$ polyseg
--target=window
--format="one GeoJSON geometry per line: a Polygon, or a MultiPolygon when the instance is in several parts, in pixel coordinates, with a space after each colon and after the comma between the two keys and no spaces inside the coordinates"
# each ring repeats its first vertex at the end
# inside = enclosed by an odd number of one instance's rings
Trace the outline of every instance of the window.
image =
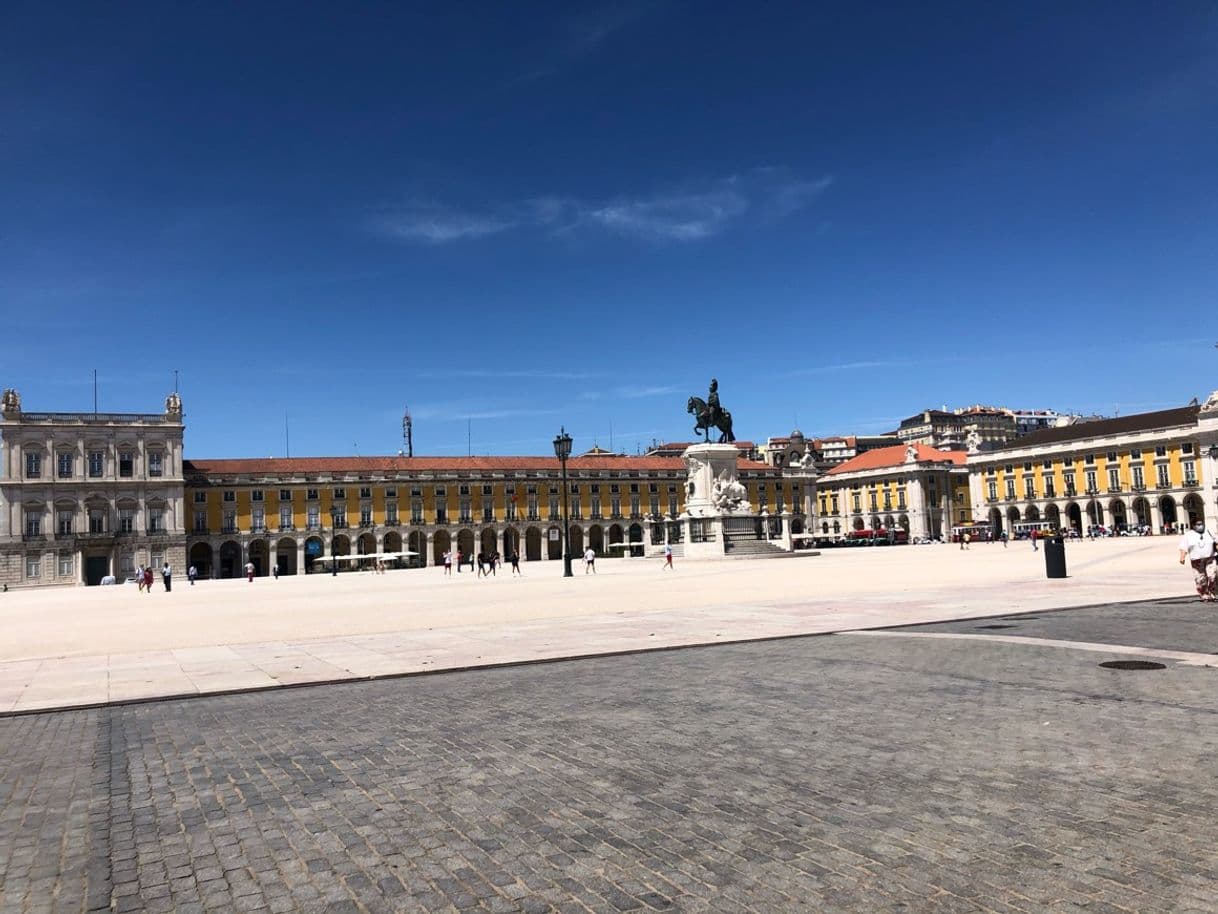
{"type": "Polygon", "coordinates": [[[361,526],[372,526],[372,507],[369,505],[361,505],[360,512],[360,522],[361,526]]]}
{"type": "Polygon", "coordinates": [[[25,535],[28,537],[37,537],[42,535],[42,522],[43,518],[41,512],[27,511],[25,514],[25,535]]]}
{"type": "Polygon", "coordinates": [[[316,505],[311,505],[307,507],[306,516],[306,523],[309,529],[318,529],[320,526],[320,508],[316,505]]]}
{"type": "Polygon", "coordinates": [[[251,516],[251,528],[252,532],[265,532],[265,509],[261,507],[252,509],[251,516]]]}
{"type": "Polygon", "coordinates": [[[421,501],[412,501],[411,508],[411,524],[423,524],[423,506],[421,501]]]}
{"type": "MultiPolygon", "coordinates": [[[[459,506],[459,518],[461,523],[469,523],[472,521],[471,508],[471,504],[467,496],[461,499],[459,506]]],[[[467,489],[468,487],[463,487],[467,489]]]]}
{"type": "Polygon", "coordinates": [[[1008,476],[1005,481],[1006,483],[1006,497],[1009,499],[1015,499],[1015,480],[1008,476]]]}
{"type": "Polygon", "coordinates": [[[100,451],[91,451],[88,455],[88,474],[90,478],[99,478],[103,476],[104,470],[104,454],[100,451]]]}
{"type": "Polygon", "coordinates": [[[1157,487],[1166,488],[1170,486],[1168,471],[1168,468],[1166,464],[1161,464],[1157,466],[1157,487]]]}
{"type": "Polygon", "coordinates": [[[1023,466],[1024,472],[1028,472],[1032,471],[1032,462],[1025,462],[1023,466]]]}
{"type": "Polygon", "coordinates": [[[600,495],[598,490],[599,486],[592,486],[593,490],[591,496],[591,517],[595,519],[601,517],[601,504],[600,495]]]}
{"type": "Polygon", "coordinates": [[[898,509],[903,510],[906,508],[906,493],[904,489],[900,489],[897,494],[898,498],[898,509]]]}
{"type": "Polygon", "coordinates": [[[41,577],[41,571],[40,556],[34,555],[28,555],[26,558],[26,577],[29,579],[37,579],[41,577]]]}
{"type": "Polygon", "coordinates": [[[437,504],[436,509],[436,524],[441,525],[447,524],[447,507],[441,504],[437,504]]]}
{"type": "Polygon", "coordinates": [[[1136,460],[1141,459],[1142,455],[1141,450],[1135,449],[1130,451],[1130,458],[1136,460]]]}
{"type": "Polygon", "coordinates": [[[1140,465],[1136,465],[1132,467],[1132,473],[1133,487],[1140,490],[1145,487],[1144,476],[1144,468],[1140,465]]]}
{"type": "Polygon", "coordinates": [[[205,511],[194,511],[194,518],[193,529],[195,533],[207,533],[207,516],[205,511]]]}
{"type": "Polygon", "coordinates": [[[397,498],[397,492],[396,487],[386,487],[385,492],[385,496],[388,498],[397,498]]]}
{"type": "Polygon", "coordinates": [[[1042,464],[1042,468],[1048,470],[1052,469],[1052,460],[1044,460],[1042,464]]]}
{"type": "Polygon", "coordinates": [[[123,552],[120,557],[120,573],[125,577],[129,577],[133,575],[135,566],[134,561],[134,554],[130,552],[123,552]]]}
{"type": "Polygon", "coordinates": [[[1028,476],[1025,480],[1025,497],[1028,499],[1035,499],[1035,490],[1034,479],[1028,476]]]}
{"type": "Polygon", "coordinates": [[[1013,472],[1013,464],[1009,464],[1004,466],[1004,472],[1008,474],[1013,472]]]}
{"type": "Polygon", "coordinates": [[[610,509],[612,517],[621,517],[621,498],[620,494],[611,494],[611,502],[610,509]]]}
{"type": "Polygon", "coordinates": [[[105,523],[106,514],[104,510],[100,509],[89,509],[89,532],[96,534],[104,533],[106,528],[105,523]]]}
{"type": "Polygon", "coordinates": [[[1107,462],[1116,462],[1118,458],[1117,452],[1107,452],[1106,457],[1107,462]]]}
{"type": "Polygon", "coordinates": [[[120,452],[119,457],[119,476],[122,478],[130,478],[134,476],[134,457],[132,452],[120,452]]]}
{"type": "Polygon", "coordinates": [[[68,535],[73,533],[74,519],[74,512],[70,510],[59,510],[56,515],[56,532],[60,535],[68,535]]]}
{"type": "Polygon", "coordinates": [[[1085,473],[1085,477],[1086,489],[1088,494],[1093,494],[1098,491],[1097,478],[1096,470],[1087,470],[1085,473]]]}
{"type": "Polygon", "coordinates": [[[549,497],[549,518],[554,519],[558,517],[559,513],[559,499],[557,494],[553,494],[553,489],[552,493],[549,497]]]}
{"type": "Polygon", "coordinates": [[[254,502],[264,502],[264,495],[263,490],[259,489],[251,490],[251,500],[254,502]]]}
{"type": "Polygon", "coordinates": [[[40,478],[41,476],[42,454],[35,452],[27,452],[25,455],[26,477],[31,479],[40,478]]]}
{"type": "Polygon", "coordinates": [[[279,513],[279,522],[280,530],[291,530],[293,526],[293,514],[291,506],[281,506],[279,513]]]}
{"type": "Polygon", "coordinates": [[[658,515],[660,512],[660,496],[654,493],[649,495],[649,510],[652,515],[658,515]]]}
{"type": "Polygon", "coordinates": [[[57,474],[58,478],[71,478],[73,474],[73,455],[68,452],[60,452],[57,456],[57,474]]]}
{"type": "Polygon", "coordinates": [[[1155,457],[1163,457],[1167,456],[1166,447],[1165,445],[1159,445],[1155,447],[1155,457]]]}
{"type": "Polygon", "coordinates": [[[468,496],[470,493],[470,485],[459,485],[459,495],[464,496],[468,496]]]}
{"type": "Polygon", "coordinates": [[[630,508],[631,516],[637,516],[641,513],[640,500],[640,495],[636,492],[630,494],[630,508]]]}
{"type": "Polygon", "coordinates": [[[435,490],[435,495],[437,499],[446,497],[446,487],[441,486],[437,486],[435,490]]]}
{"type": "Polygon", "coordinates": [[[163,475],[164,461],[164,456],[161,452],[153,451],[148,454],[148,472],[150,477],[160,477],[163,475]]]}
{"type": "Polygon", "coordinates": [[[58,576],[63,577],[71,577],[74,572],[74,556],[70,553],[60,553],[58,556],[58,576]]]}
{"type": "Polygon", "coordinates": [[[308,488],[306,491],[306,496],[307,500],[317,500],[319,497],[319,490],[316,488],[308,488]]]}
{"type": "Polygon", "coordinates": [[[331,508],[331,523],[334,528],[347,528],[346,514],[345,510],[342,506],[331,508]]]}
{"type": "Polygon", "coordinates": [[[222,533],[233,533],[237,532],[237,520],[235,511],[224,511],[222,518],[222,533]]]}
{"type": "Polygon", "coordinates": [[[998,497],[997,492],[997,481],[992,479],[988,481],[988,499],[992,501],[997,500],[998,497]]]}
{"type": "Polygon", "coordinates": [[[1182,467],[1184,478],[1185,485],[1193,485],[1197,483],[1195,464],[1193,460],[1182,461],[1182,467]]]}
{"type": "Polygon", "coordinates": [[[482,506],[482,518],[483,522],[489,523],[494,521],[494,514],[493,505],[488,502],[484,502],[482,506]]]}
{"type": "Polygon", "coordinates": [[[482,496],[491,496],[493,492],[493,487],[490,485],[482,485],[482,496]]]}
{"type": "Polygon", "coordinates": [[[335,500],[345,500],[345,488],[341,487],[333,488],[332,497],[335,500]]]}
{"type": "Polygon", "coordinates": [[[195,504],[205,504],[207,500],[207,493],[204,491],[195,491],[194,493],[193,500],[195,504]]]}
{"type": "Polygon", "coordinates": [[[861,507],[860,494],[856,492],[857,493],[852,493],[852,508],[855,513],[861,512],[861,507]]]}
{"type": "Polygon", "coordinates": [[[1063,475],[1067,495],[1071,495],[1075,494],[1075,475],[1073,471],[1065,471],[1063,475]]]}
{"type": "Polygon", "coordinates": [[[1115,467],[1111,467],[1108,471],[1108,483],[1110,491],[1115,491],[1120,489],[1120,477],[1119,468],[1115,467]]]}
{"type": "Polygon", "coordinates": [[[160,551],[152,551],[150,554],[151,561],[150,563],[153,568],[158,569],[164,564],[164,553],[160,551]]]}
{"type": "Polygon", "coordinates": [[[288,489],[279,489],[279,500],[282,502],[290,502],[292,499],[292,490],[288,489]]]}
{"type": "Polygon", "coordinates": [[[360,493],[359,497],[362,499],[367,499],[372,498],[371,487],[360,487],[360,493]]]}
{"type": "Polygon", "coordinates": [[[416,487],[411,487],[411,497],[422,497],[422,491],[421,487],[414,486],[416,487]]]}
{"type": "Polygon", "coordinates": [[[1044,476],[1045,498],[1055,498],[1055,484],[1052,476],[1044,476]]]}
{"type": "Polygon", "coordinates": [[[134,532],[134,509],[120,509],[119,514],[119,532],[126,534],[134,532]]]}
{"type": "Polygon", "coordinates": [[[164,532],[163,510],[159,508],[150,508],[148,511],[148,533],[159,533],[164,532]]]}
{"type": "Polygon", "coordinates": [[[398,511],[398,507],[396,503],[390,503],[386,505],[386,524],[395,525],[399,523],[398,511]]]}
{"type": "Polygon", "coordinates": [[[227,503],[235,502],[235,490],[225,490],[222,496],[222,500],[227,503]]]}
{"type": "Polygon", "coordinates": [[[1194,453],[1194,447],[1193,443],[1184,443],[1182,446],[1182,453],[1190,455],[1194,453]]]}

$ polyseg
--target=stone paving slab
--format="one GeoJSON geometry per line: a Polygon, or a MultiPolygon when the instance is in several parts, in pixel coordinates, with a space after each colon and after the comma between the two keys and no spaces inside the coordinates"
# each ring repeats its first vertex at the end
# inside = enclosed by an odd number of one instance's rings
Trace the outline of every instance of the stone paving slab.
{"type": "MultiPolygon", "coordinates": [[[[300,912],[767,912],[1209,912],[1218,910],[1214,873],[1218,693],[1213,670],[1176,665],[1150,674],[1100,670],[1095,653],[1034,644],[928,638],[834,636],[596,658],[582,661],[13,717],[0,720],[0,911],[300,912]]],[[[1072,612],[1047,617],[1068,633],[1072,612]]]]}

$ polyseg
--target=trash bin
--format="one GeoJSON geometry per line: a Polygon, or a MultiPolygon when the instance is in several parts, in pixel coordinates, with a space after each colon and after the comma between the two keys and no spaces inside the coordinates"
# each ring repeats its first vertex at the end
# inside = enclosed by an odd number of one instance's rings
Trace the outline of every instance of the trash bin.
{"type": "Polygon", "coordinates": [[[1047,538],[1043,542],[1043,548],[1046,566],[1046,574],[1048,578],[1067,578],[1064,542],[1063,537],[1058,534],[1047,538]]]}

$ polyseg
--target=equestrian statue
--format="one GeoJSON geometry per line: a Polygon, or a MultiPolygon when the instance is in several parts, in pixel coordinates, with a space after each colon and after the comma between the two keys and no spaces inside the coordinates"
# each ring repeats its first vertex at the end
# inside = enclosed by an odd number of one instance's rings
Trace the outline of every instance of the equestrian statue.
{"type": "Polygon", "coordinates": [[[696,421],[694,430],[697,435],[705,435],[705,440],[709,444],[711,428],[716,428],[721,432],[717,443],[728,443],[736,441],[732,429],[732,418],[730,412],[721,408],[719,400],[717,380],[712,377],[708,397],[705,401],[695,395],[689,398],[687,404],[687,412],[693,415],[696,421]]]}

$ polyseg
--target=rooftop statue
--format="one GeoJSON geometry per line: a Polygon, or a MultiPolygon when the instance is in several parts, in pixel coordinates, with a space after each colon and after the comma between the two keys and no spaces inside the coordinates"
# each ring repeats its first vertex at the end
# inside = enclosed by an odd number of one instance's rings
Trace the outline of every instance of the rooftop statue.
{"type": "Polygon", "coordinates": [[[0,396],[0,411],[7,416],[15,416],[21,413],[21,400],[20,395],[16,389],[9,388],[4,390],[2,396],[0,396]]]}
{"type": "Polygon", "coordinates": [[[687,401],[687,412],[693,415],[696,421],[694,430],[697,435],[705,435],[705,440],[709,444],[711,428],[717,428],[720,432],[719,443],[728,443],[736,441],[732,429],[732,418],[730,412],[721,408],[719,399],[717,379],[711,379],[707,401],[692,395],[687,401]]]}

